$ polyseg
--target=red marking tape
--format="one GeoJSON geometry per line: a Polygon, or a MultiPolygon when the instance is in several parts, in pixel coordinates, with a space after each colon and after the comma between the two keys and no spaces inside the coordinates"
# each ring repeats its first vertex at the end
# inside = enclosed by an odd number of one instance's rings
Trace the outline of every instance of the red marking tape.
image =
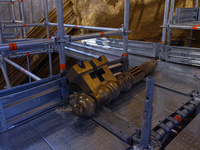
{"type": "Polygon", "coordinates": [[[197,26],[193,26],[193,30],[197,30],[197,26]]]}
{"type": "Polygon", "coordinates": [[[20,2],[23,2],[23,0],[20,0],[20,2]]]}
{"type": "Polygon", "coordinates": [[[165,42],[164,41],[160,42],[164,44],[165,42]]]}
{"type": "Polygon", "coordinates": [[[52,37],[47,37],[49,39],[52,37]]]}
{"type": "Polygon", "coordinates": [[[66,68],[66,64],[60,64],[60,70],[65,70],[66,68]]]}
{"type": "Polygon", "coordinates": [[[27,27],[27,25],[25,24],[23,24],[23,27],[27,27]]]}
{"type": "Polygon", "coordinates": [[[11,2],[11,4],[14,4],[14,2],[11,2]]]}
{"type": "Polygon", "coordinates": [[[75,28],[78,28],[78,25],[76,25],[75,28]]]}
{"type": "Polygon", "coordinates": [[[105,33],[104,35],[104,32],[100,32],[102,38],[103,36],[104,38],[105,33]]]}
{"type": "Polygon", "coordinates": [[[26,56],[29,56],[31,54],[27,53],[26,52],[26,56]]]}
{"type": "Polygon", "coordinates": [[[26,69],[25,69],[21,72],[25,73],[26,69]]]}
{"type": "Polygon", "coordinates": [[[10,51],[15,50],[17,50],[17,47],[16,43],[9,43],[10,51]]]}
{"type": "Polygon", "coordinates": [[[182,120],[182,118],[178,115],[174,116],[174,118],[180,123],[182,120]]]}
{"type": "Polygon", "coordinates": [[[128,56],[128,54],[127,53],[123,53],[122,56],[123,57],[128,56]]]}

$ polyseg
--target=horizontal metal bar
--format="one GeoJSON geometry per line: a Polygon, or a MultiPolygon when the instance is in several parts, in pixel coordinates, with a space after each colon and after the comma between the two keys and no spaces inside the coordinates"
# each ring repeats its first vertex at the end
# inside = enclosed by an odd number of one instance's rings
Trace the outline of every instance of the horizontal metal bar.
{"type": "Polygon", "coordinates": [[[0,0],[0,2],[15,2],[17,0],[0,0]]]}
{"type": "MultiPolygon", "coordinates": [[[[27,51],[25,55],[25,53],[19,54],[12,54],[12,53],[7,57],[12,59],[15,58],[23,57],[27,56],[27,51]]],[[[29,56],[34,55],[40,54],[47,53],[47,50],[41,50],[43,51],[29,52],[28,51],[29,55],[29,56]]]]}
{"type": "Polygon", "coordinates": [[[8,33],[3,33],[3,36],[14,35],[15,35],[15,32],[12,32],[8,33]]]}
{"type": "Polygon", "coordinates": [[[196,30],[200,30],[200,26],[199,26],[193,25],[169,25],[169,28],[174,29],[186,29],[193,30],[194,28],[194,26],[195,26],[196,30]]]}
{"type": "MultiPolygon", "coordinates": [[[[11,21],[0,21],[2,23],[13,23],[13,20],[9,20],[11,21]]],[[[0,0],[0,2],[1,2],[1,1],[0,0]]]]}
{"type": "Polygon", "coordinates": [[[14,23],[24,23],[24,21],[20,20],[14,20],[14,23]]]}
{"type": "Polygon", "coordinates": [[[18,39],[6,41],[3,42],[6,43],[16,43],[29,42],[27,41],[31,42],[36,41],[43,40],[45,39],[38,39],[40,38],[36,39],[34,39],[28,38],[30,39],[26,38],[28,39],[18,39]]]}
{"type": "MultiPolygon", "coordinates": [[[[118,31],[123,29],[120,28],[113,28],[101,27],[87,26],[78,25],[64,24],[64,27],[72,28],[83,29],[89,30],[100,31],[118,31]]],[[[47,25],[52,26],[56,26],[59,24],[55,23],[50,23],[47,25]]]]}
{"type": "Polygon", "coordinates": [[[11,65],[15,67],[24,73],[32,78],[37,81],[37,80],[41,80],[42,79],[38,77],[32,73],[28,71],[24,68],[20,66],[14,62],[6,58],[4,58],[5,61],[11,65]]]}
{"type": "Polygon", "coordinates": [[[51,76],[53,77],[43,79],[38,81],[25,84],[24,84],[17,86],[13,87],[9,89],[4,90],[0,90],[0,97],[4,97],[8,95],[15,94],[13,93],[21,92],[21,91],[30,89],[38,86],[41,85],[45,84],[51,81],[56,80],[61,78],[61,77],[60,73],[59,75],[51,76]]]}
{"type": "Polygon", "coordinates": [[[3,36],[4,41],[6,39],[15,39],[15,36],[3,36]]]}
{"type": "Polygon", "coordinates": [[[81,35],[71,36],[71,41],[76,41],[85,39],[89,39],[99,37],[109,36],[116,35],[122,35],[123,34],[122,31],[113,31],[109,32],[103,32],[97,33],[87,34],[81,35]]]}
{"type": "Polygon", "coordinates": [[[2,25],[3,28],[13,28],[24,27],[28,27],[41,26],[45,26],[45,24],[43,23],[37,23],[33,24],[21,24],[7,25],[2,25]]]}
{"type": "MultiPolygon", "coordinates": [[[[14,43],[16,44],[16,49],[13,50],[23,50],[28,51],[28,50],[40,47],[44,47],[42,46],[52,44],[54,43],[54,40],[52,39],[43,39],[41,40],[28,41],[14,43]]],[[[8,45],[12,43],[7,43],[5,44],[0,45],[0,51],[10,51],[11,49],[10,50],[10,45],[8,45]]]]}

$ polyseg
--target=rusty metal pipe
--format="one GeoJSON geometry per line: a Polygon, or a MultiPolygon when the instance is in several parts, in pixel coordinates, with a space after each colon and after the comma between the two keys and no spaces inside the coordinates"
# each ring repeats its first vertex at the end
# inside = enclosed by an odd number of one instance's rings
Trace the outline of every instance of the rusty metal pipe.
{"type": "Polygon", "coordinates": [[[155,60],[151,60],[142,64],[141,66],[135,67],[131,69],[127,72],[121,74],[116,77],[118,81],[108,81],[104,84],[99,86],[96,93],[92,93],[81,95],[78,98],[76,103],[73,107],[73,114],[79,117],[82,116],[88,116],[86,117],[92,116],[99,107],[105,105],[109,103],[114,99],[118,97],[121,91],[125,91],[130,90],[131,87],[142,80],[148,75],[154,71],[157,66],[157,61],[155,60]]]}

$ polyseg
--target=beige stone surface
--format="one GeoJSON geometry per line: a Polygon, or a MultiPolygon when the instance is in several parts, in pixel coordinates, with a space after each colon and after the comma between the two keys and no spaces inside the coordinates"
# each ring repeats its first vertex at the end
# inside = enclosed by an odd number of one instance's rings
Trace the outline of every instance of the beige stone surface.
{"type": "MultiPolygon", "coordinates": [[[[162,28],[160,27],[163,22],[164,6],[165,0],[130,0],[130,29],[133,32],[129,34],[129,39],[159,42],[161,37],[161,32],[162,28]]],[[[74,10],[79,19],[78,20],[78,24],[85,25],[99,26],[108,27],[121,27],[121,24],[123,24],[124,2],[124,0],[71,0],[74,4],[74,10]]],[[[187,40],[189,36],[190,31],[175,30],[173,36],[174,39],[182,38],[187,40]]],[[[191,0],[176,0],[176,8],[185,7],[192,7],[195,3],[191,0]]]]}

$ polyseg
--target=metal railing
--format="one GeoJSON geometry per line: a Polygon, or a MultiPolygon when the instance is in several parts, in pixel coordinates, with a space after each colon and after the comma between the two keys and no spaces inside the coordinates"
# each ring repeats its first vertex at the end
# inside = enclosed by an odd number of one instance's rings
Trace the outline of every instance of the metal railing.
{"type": "MultiPolygon", "coordinates": [[[[57,0],[56,6],[57,10],[57,23],[50,23],[48,16],[48,4],[47,0],[44,1],[45,17],[46,17],[45,22],[41,23],[25,24],[24,10],[23,1],[19,1],[20,3],[21,11],[22,17],[21,15],[22,20],[16,20],[15,15],[14,5],[15,1],[13,0],[8,0],[6,1],[11,2],[12,6],[13,16],[13,20],[9,22],[13,23],[15,24],[0,24],[0,55],[2,59],[1,63],[9,63],[23,72],[29,76],[29,80],[31,83],[31,78],[38,80],[41,78],[37,77],[30,72],[30,68],[29,55],[31,55],[47,52],[49,56],[49,60],[50,76],[54,75],[53,74],[52,65],[52,56],[51,58],[52,49],[58,49],[60,62],[60,73],[64,72],[66,69],[65,47],[67,43],[74,41],[99,37],[102,37],[116,35],[122,35],[124,40],[123,52],[125,57],[127,57],[122,59],[128,61],[127,53],[128,39],[129,9],[129,0],[125,0],[124,19],[124,25],[120,28],[99,27],[89,26],[78,25],[64,24],[63,19],[63,7],[62,0],[57,0]],[[34,27],[36,26],[41,26],[46,27],[47,31],[47,39],[40,39],[36,40],[34,39],[27,39],[26,34],[26,27],[34,27]],[[24,40],[17,42],[13,40],[8,42],[3,40],[3,35],[2,30],[7,28],[14,28],[16,32],[18,27],[23,29],[24,40]],[[84,30],[88,30],[101,31],[100,33],[95,33],[78,35],[74,36],[64,35],[64,27],[80,29],[84,30]],[[20,57],[25,55],[27,58],[27,62],[28,70],[22,71],[25,69],[7,58],[11,58],[20,57]],[[58,26],[58,33],[55,37],[50,37],[49,26],[58,26]]],[[[5,67],[3,68],[5,75],[4,76],[7,81],[7,88],[11,87],[9,82],[8,75],[6,75],[7,71],[5,67]]],[[[6,2],[4,1],[1,0],[0,2],[6,2]]],[[[125,64],[128,66],[128,63],[125,64]]],[[[6,65],[1,65],[4,66],[6,65]]]]}

